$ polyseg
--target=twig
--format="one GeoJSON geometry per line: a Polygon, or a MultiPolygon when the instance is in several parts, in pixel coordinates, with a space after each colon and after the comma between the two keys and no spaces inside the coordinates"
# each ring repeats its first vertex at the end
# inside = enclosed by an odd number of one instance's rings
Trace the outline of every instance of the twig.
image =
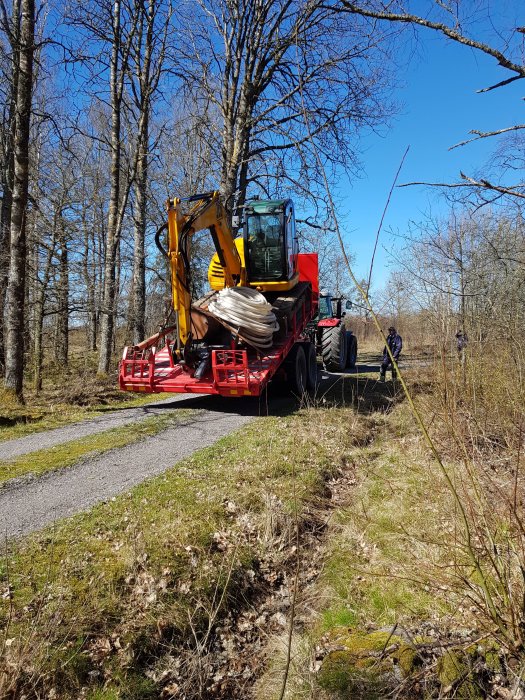
{"type": "Polygon", "coordinates": [[[411,145],[408,145],[403,155],[389,192],[376,235],[374,247],[370,265],[369,274],[366,291],[369,294],[371,283],[374,261],[380,234],[385,216],[388,208],[393,191],[396,185],[397,181],[399,175],[411,145]]]}
{"type": "Polygon", "coordinates": [[[296,568],[295,566],[293,589],[291,602],[289,626],[287,640],[287,645],[286,660],[281,691],[278,700],[284,700],[291,662],[291,650],[292,646],[296,604],[297,600],[299,576],[301,562],[300,553],[300,538],[299,525],[298,506],[296,486],[295,460],[292,460],[292,473],[293,495],[295,527],[296,551],[296,568]]]}
{"type": "Polygon", "coordinates": [[[472,130],[468,133],[475,134],[474,138],[465,140],[456,144],[448,148],[449,151],[468,144],[481,139],[490,137],[506,133],[512,131],[518,130],[525,129],[525,125],[521,124],[489,132],[484,132],[477,130],[472,130]]]}

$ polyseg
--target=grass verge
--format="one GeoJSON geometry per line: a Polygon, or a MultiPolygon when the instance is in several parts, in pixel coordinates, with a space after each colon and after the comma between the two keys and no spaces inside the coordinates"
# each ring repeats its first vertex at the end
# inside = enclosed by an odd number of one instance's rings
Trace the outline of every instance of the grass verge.
{"type": "Polygon", "coordinates": [[[69,467],[77,463],[84,457],[101,454],[109,450],[123,447],[137,442],[145,438],[153,436],[164,430],[169,426],[174,425],[192,415],[195,411],[179,409],[177,411],[147,418],[125,426],[111,429],[49,448],[32,452],[14,459],[0,462],[0,486],[11,479],[30,474],[35,476],[55,470],[69,467]]]}
{"type": "Polygon", "coordinates": [[[95,396],[93,402],[89,402],[85,405],[69,402],[66,397],[61,396],[51,397],[47,395],[28,397],[26,405],[20,405],[12,400],[6,399],[6,394],[0,388],[0,442],[21,437],[43,431],[61,427],[69,424],[101,415],[110,411],[139,407],[147,404],[166,399],[174,395],[166,393],[161,395],[147,394],[135,394],[118,391],[114,386],[112,391],[107,391],[104,397],[100,395],[95,396]]]}
{"type": "MultiPolygon", "coordinates": [[[[284,698],[294,700],[382,699],[388,697],[408,699],[514,697],[524,665],[522,654],[504,647],[498,629],[479,603],[480,580],[469,561],[462,524],[451,492],[417,431],[407,405],[399,402],[388,411],[371,409],[363,419],[369,426],[370,444],[354,446],[346,456],[346,464],[333,488],[333,497],[325,540],[323,571],[313,586],[304,590],[298,605],[298,615],[310,618],[305,631],[298,629],[293,642],[290,678],[284,698]]],[[[286,664],[287,641],[281,636],[272,640],[273,656],[267,671],[257,684],[255,696],[258,700],[278,700],[281,695],[283,670],[286,664]]],[[[448,472],[473,512],[472,487],[465,466],[446,452],[448,472]]],[[[489,582],[503,599],[506,592],[482,558],[489,582]]],[[[418,400],[432,401],[427,388],[420,384],[413,387],[418,400]]],[[[503,551],[501,535],[494,526],[494,552],[503,551]]],[[[491,510],[498,512],[498,491],[492,490],[491,510]]],[[[474,531],[481,558],[483,542],[474,531]]],[[[490,520],[502,528],[503,518],[490,520]]]]}
{"type": "Polygon", "coordinates": [[[207,696],[214,681],[203,669],[197,650],[205,648],[218,616],[243,604],[252,595],[251,582],[267,556],[286,559],[286,545],[294,542],[295,525],[306,520],[312,506],[324,491],[326,478],[339,467],[348,448],[367,438],[357,424],[351,430],[339,410],[327,408],[317,411],[305,410],[291,416],[260,418],[242,430],[185,460],[167,473],[136,488],[132,492],[45,531],[17,545],[11,545],[2,563],[2,624],[4,629],[0,689],[5,695],[29,692],[54,697],[127,698],[169,697],[176,687],[207,696]]]}

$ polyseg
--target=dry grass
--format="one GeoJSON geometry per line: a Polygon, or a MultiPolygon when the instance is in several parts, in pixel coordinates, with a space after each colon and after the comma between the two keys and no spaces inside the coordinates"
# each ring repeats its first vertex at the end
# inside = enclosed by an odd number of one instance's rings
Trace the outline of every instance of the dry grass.
{"type": "MultiPolygon", "coordinates": [[[[326,565],[310,599],[316,612],[308,631],[295,640],[294,671],[285,698],[374,697],[373,677],[362,677],[359,691],[341,676],[340,692],[320,690],[315,681],[316,647],[325,655],[343,629],[347,634],[395,628],[418,647],[422,639],[424,651],[418,652],[426,665],[396,687],[388,686],[397,697],[518,697],[523,660],[525,538],[522,515],[525,491],[520,468],[522,436],[519,422],[522,385],[504,369],[510,357],[503,351],[488,384],[482,381],[480,372],[488,370],[488,360],[470,358],[465,374],[452,357],[424,371],[430,379],[422,384],[414,371],[408,385],[431,430],[452,481],[454,492],[436,465],[414,423],[406,403],[391,402],[389,410],[371,413],[367,421],[372,438],[370,444],[355,446],[346,456],[347,469],[355,477],[334,487],[337,508],[328,523],[326,565]],[[458,510],[456,496],[467,514],[467,530],[458,510]],[[465,676],[450,674],[450,666],[468,670],[465,676]],[[470,645],[471,639],[482,639],[482,645],[470,645]]],[[[273,666],[260,683],[257,698],[280,698],[275,669],[283,667],[277,643],[273,666]]]]}
{"type": "MultiPolygon", "coordinates": [[[[300,504],[301,519],[322,503],[325,480],[333,478],[333,513],[328,519],[324,570],[314,589],[306,587],[299,612],[302,624],[311,621],[306,633],[294,636],[290,679],[284,698],[298,700],[341,697],[318,687],[314,648],[340,629],[365,630],[398,627],[411,636],[434,640],[436,648],[427,658],[425,697],[461,697],[462,683],[436,671],[448,653],[441,645],[482,636],[496,640],[494,665],[488,669],[485,657],[470,693],[496,693],[495,682],[507,693],[522,667],[525,536],[522,517],[525,492],[521,471],[523,385],[516,350],[502,348],[496,363],[472,350],[464,371],[451,356],[425,369],[425,382],[415,371],[409,383],[467,515],[467,530],[459,515],[455,497],[431,458],[394,383],[378,384],[369,376],[344,377],[329,392],[320,392],[299,415],[258,420],[239,437],[232,437],[129,496],[34,540],[6,559],[10,567],[6,600],[12,599],[14,607],[5,613],[13,652],[20,649],[19,668],[31,658],[32,678],[39,688],[59,688],[64,697],[72,697],[85,684],[94,698],[157,697],[164,668],[181,682],[167,661],[192,639],[201,653],[184,657],[183,677],[207,692],[206,644],[223,605],[239,606],[239,583],[257,559],[293,542],[295,497],[300,504]],[[233,517],[226,505],[234,493],[235,511],[233,517]],[[113,675],[106,687],[96,673],[113,675]],[[216,531],[226,548],[217,552],[216,531]],[[480,569],[473,568],[469,546],[480,569]]],[[[271,641],[269,670],[257,687],[257,697],[278,700],[288,649],[283,635],[271,641]]],[[[414,686],[400,686],[399,697],[408,697],[414,686]]]]}
{"type": "Polygon", "coordinates": [[[11,547],[2,564],[2,589],[4,638],[2,695],[29,693],[42,696],[55,692],[59,698],[77,698],[85,687],[94,697],[159,697],[162,689],[172,683],[206,687],[212,682],[197,659],[206,657],[206,642],[218,616],[242,604],[250,579],[243,573],[271,554],[275,563],[286,558],[295,538],[295,514],[297,507],[300,521],[310,517],[312,504],[322,495],[325,481],[341,463],[345,451],[363,436],[348,431],[339,408],[318,410],[314,424],[309,410],[289,417],[259,419],[251,425],[180,464],[170,472],[143,485],[124,496],[11,547]],[[193,650],[181,668],[173,669],[170,661],[189,645],[193,650]]]}

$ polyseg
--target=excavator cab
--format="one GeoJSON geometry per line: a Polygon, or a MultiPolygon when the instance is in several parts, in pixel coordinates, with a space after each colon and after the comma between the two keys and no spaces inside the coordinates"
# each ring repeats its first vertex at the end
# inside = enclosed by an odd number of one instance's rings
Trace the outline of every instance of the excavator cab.
{"type": "Polygon", "coordinates": [[[248,202],[244,208],[244,226],[243,230],[244,256],[248,284],[252,287],[258,287],[265,291],[286,291],[295,286],[298,280],[297,259],[298,250],[293,203],[289,200],[255,200],[248,202]]]}

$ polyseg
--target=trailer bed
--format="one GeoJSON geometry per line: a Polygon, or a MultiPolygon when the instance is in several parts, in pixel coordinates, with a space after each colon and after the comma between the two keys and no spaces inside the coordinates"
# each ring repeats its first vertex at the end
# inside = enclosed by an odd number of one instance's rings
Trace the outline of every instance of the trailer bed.
{"type": "MultiPolygon", "coordinates": [[[[194,372],[183,364],[175,362],[172,351],[173,339],[168,333],[162,339],[165,347],[159,348],[155,346],[142,348],[126,347],[119,369],[119,384],[121,389],[127,391],[158,393],[165,392],[211,394],[226,396],[258,396],[280,368],[294,344],[304,338],[304,332],[308,323],[316,315],[318,288],[310,280],[310,273],[304,272],[302,280],[291,290],[283,294],[265,294],[278,319],[280,328],[274,335],[274,343],[270,351],[263,353],[250,348],[239,348],[234,345],[229,349],[213,349],[211,353],[211,368],[200,378],[195,378],[194,372]]],[[[212,297],[208,295],[196,303],[196,308],[206,308],[212,297]]],[[[317,277],[317,255],[310,263],[317,277]]],[[[308,270],[308,260],[303,260],[303,270],[308,270]]],[[[299,255],[307,259],[315,256],[299,255]]]]}

